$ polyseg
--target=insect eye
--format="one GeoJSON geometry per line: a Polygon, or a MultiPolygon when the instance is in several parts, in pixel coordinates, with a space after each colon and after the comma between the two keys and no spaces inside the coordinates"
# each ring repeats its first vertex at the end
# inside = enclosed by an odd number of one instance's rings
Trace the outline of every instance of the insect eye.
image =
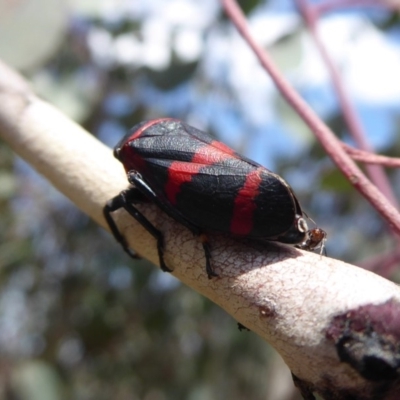
{"type": "Polygon", "coordinates": [[[297,227],[300,232],[307,232],[308,230],[308,226],[304,218],[300,217],[299,217],[297,221],[297,227]]]}

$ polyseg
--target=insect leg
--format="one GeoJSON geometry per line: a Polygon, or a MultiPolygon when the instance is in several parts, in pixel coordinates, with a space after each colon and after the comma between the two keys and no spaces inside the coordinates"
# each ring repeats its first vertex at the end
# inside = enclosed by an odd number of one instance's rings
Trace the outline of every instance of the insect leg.
{"type": "Polygon", "coordinates": [[[200,241],[202,244],[204,250],[206,262],[206,270],[209,280],[213,277],[217,277],[218,275],[213,269],[211,265],[211,251],[210,246],[207,235],[203,233],[199,235],[200,241]]]}
{"type": "Polygon", "coordinates": [[[111,215],[112,212],[117,210],[123,208],[145,228],[157,241],[157,248],[161,270],[168,272],[172,272],[165,264],[163,251],[164,247],[164,239],[162,233],[132,204],[142,203],[148,201],[139,190],[135,188],[131,188],[122,192],[117,196],[110,200],[103,209],[103,213],[108,224],[115,238],[122,246],[125,251],[132,257],[137,258],[136,254],[132,252],[127,243],[126,240],[120,232],[111,215]]]}
{"type": "Polygon", "coordinates": [[[160,200],[155,193],[142,178],[141,174],[136,171],[130,171],[128,174],[128,181],[132,184],[142,192],[146,197],[152,201],[157,205],[170,216],[185,226],[190,230],[196,235],[199,236],[201,242],[204,250],[206,262],[206,271],[209,279],[218,276],[214,271],[211,265],[211,251],[207,236],[200,231],[199,228],[190,223],[184,218],[175,210],[160,200]]]}
{"type": "Polygon", "coordinates": [[[112,217],[111,213],[121,208],[124,208],[124,197],[121,192],[120,194],[113,198],[107,202],[103,209],[103,214],[110,229],[116,241],[121,244],[125,252],[129,254],[133,258],[139,258],[134,252],[132,252],[127,243],[125,237],[121,233],[118,228],[113,218],[112,217]]]}

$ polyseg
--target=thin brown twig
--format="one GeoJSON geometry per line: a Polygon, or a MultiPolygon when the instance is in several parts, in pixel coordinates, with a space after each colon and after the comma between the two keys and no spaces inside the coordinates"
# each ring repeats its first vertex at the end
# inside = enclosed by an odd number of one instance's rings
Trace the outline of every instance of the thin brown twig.
{"type": "Polygon", "coordinates": [[[342,145],[346,152],[350,155],[353,160],[360,161],[364,163],[371,164],[381,165],[385,167],[394,168],[400,168],[400,158],[391,157],[369,152],[355,148],[343,143],[342,145]]]}
{"type": "Polygon", "coordinates": [[[285,78],[264,49],[255,41],[250,32],[247,23],[246,18],[235,0],[221,0],[225,11],[244,39],[250,46],[284,98],[292,106],[314,133],[327,153],[342,172],[354,186],[374,207],[395,231],[400,235],[400,215],[394,207],[376,187],[368,179],[349,156],[342,147],[341,143],[334,134],[319,117],[301,97],[285,78]]]}
{"type": "MultiPolygon", "coordinates": [[[[343,82],[342,76],[323,43],[317,29],[318,15],[314,8],[309,2],[309,0],[295,0],[297,4],[299,11],[321,57],[330,75],[332,82],[335,91],[347,126],[350,134],[361,149],[370,152],[374,152],[366,137],[365,131],[362,122],[357,113],[343,82]]],[[[394,206],[398,208],[398,203],[384,170],[378,165],[366,165],[366,171],[372,181],[388,199],[394,206]]]]}

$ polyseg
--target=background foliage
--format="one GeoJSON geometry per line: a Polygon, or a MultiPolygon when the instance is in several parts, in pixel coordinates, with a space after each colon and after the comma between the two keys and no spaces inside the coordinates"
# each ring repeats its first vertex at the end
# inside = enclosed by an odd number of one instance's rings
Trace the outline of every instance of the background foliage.
{"type": "MultiPolygon", "coordinates": [[[[290,375],[270,348],[253,334],[237,332],[234,321],[217,307],[144,261],[129,260],[109,235],[94,224],[0,142],[0,397],[7,399],[147,399],[294,399],[290,375]]],[[[283,103],[264,71],[223,14],[216,0],[89,1],[31,0],[0,1],[0,57],[23,72],[38,93],[58,107],[111,147],[136,123],[144,119],[165,116],[179,117],[202,129],[278,173],[291,183],[307,213],[329,233],[328,255],[356,263],[394,247],[387,229],[371,207],[355,192],[327,158],[299,118],[283,103]]],[[[332,14],[320,21],[321,34],[340,68],[363,120],[370,141],[378,151],[391,155],[398,154],[400,82],[396,78],[400,69],[398,15],[379,8],[366,10],[360,9],[332,14]]],[[[271,53],[295,86],[345,142],[351,143],[327,75],[291,1],[252,1],[242,2],[256,37],[271,53]]],[[[390,170],[389,175],[396,191],[399,174],[390,170]]]]}

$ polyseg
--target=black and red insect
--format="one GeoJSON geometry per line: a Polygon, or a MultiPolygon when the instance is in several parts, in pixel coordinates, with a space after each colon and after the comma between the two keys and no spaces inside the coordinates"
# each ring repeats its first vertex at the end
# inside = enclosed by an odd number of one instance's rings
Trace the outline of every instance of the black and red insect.
{"type": "Polygon", "coordinates": [[[201,237],[206,259],[206,270],[209,278],[217,275],[212,268],[210,247],[205,233],[215,231],[250,239],[274,241],[297,245],[296,247],[307,250],[322,249],[327,235],[322,229],[316,228],[309,231],[304,214],[297,199],[288,183],[279,176],[253,161],[237,153],[222,143],[215,140],[207,134],[176,119],[166,118],[143,122],[135,126],[115,147],[114,155],[124,166],[129,182],[132,186],[108,202],[104,208],[104,215],[116,240],[121,243],[126,252],[132,254],[126,241],[113,220],[111,213],[122,207],[156,238],[161,269],[170,271],[164,261],[163,253],[164,247],[163,235],[134,205],[146,202],[153,202],[170,216],[201,237]]]}

